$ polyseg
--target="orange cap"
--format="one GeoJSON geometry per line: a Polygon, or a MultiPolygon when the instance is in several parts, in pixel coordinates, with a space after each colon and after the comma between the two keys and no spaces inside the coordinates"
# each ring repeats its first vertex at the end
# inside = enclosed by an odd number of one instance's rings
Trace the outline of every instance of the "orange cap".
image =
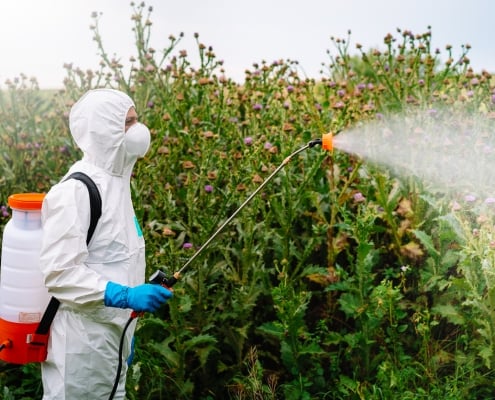
{"type": "Polygon", "coordinates": [[[322,147],[324,150],[331,151],[333,150],[333,136],[331,132],[327,133],[322,135],[322,147]]]}
{"type": "Polygon", "coordinates": [[[27,210],[41,210],[42,202],[45,196],[45,193],[20,193],[18,194],[14,194],[9,196],[8,201],[9,206],[14,209],[27,210]]]}

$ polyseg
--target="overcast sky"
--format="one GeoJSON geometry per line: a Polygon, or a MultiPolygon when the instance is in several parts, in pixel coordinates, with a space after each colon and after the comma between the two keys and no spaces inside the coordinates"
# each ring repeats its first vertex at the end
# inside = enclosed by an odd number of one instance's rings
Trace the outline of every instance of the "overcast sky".
{"type": "MultiPolygon", "coordinates": [[[[145,5],[153,7],[151,44],[158,51],[168,44],[168,36],[184,32],[185,36],[177,50],[186,49],[191,55],[196,48],[193,35],[198,32],[202,43],[213,48],[217,58],[223,60],[227,76],[240,80],[245,69],[252,69],[252,64],[264,60],[269,62],[280,59],[297,60],[308,77],[318,78],[322,63],[328,63],[327,49],[335,55],[330,36],[345,37],[348,30],[352,31],[350,48],[354,51],[356,42],[367,48],[374,47],[383,48],[383,38],[388,32],[396,36],[396,28],[410,30],[414,33],[424,33],[431,24],[433,36],[433,45],[445,53],[446,44],[452,45],[456,56],[461,53],[461,45],[469,43],[472,47],[469,56],[475,69],[495,72],[494,32],[495,0],[249,0],[147,0],[145,5]]],[[[92,22],[91,13],[95,11],[102,13],[100,25],[103,38],[108,53],[118,55],[125,65],[134,52],[130,0],[0,0],[0,89],[6,80],[23,74],[36,77],[42,88],[61,87],[65,73],[63,63],[72,63],[75,67],[97,70],[99,59],[89,26],[92,22]]]]}

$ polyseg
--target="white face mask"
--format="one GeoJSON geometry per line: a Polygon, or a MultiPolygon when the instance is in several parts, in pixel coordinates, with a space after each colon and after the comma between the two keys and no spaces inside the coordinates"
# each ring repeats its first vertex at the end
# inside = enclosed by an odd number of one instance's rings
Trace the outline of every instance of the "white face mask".
{"type": "Polygon", "coordinates": [[[126,152],[128,156],[135,157],[143,157],[149,149],[150,143],[150,132],[148,128],[143,124],[138,122],[134,124],[129,128],[125,134],[124,141],[126,152]]]}

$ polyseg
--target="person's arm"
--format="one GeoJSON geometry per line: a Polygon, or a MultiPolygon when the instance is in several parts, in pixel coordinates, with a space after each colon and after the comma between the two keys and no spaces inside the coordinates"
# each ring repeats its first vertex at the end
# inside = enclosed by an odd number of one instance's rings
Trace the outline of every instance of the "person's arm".
{"type": "Polygon", "coordinates": [[[153,284],[144,284],[134,287],[130,287],[109,281],[93,270],[87,267],[84,263],[88,255],[86,241],[90,220],[90,204],[87,186],[76,180],[69,180],[54,187],[45,197],[42,210],[43,238],[41,252],[41,269],[44,276],[45,283],[50,293],[60,301],[71,302],[77,304],[84,304],[103,301],[106,306],[127,309],[132,309],[139,312],[146,311],[153,312],[162,304],[172,297],[172,292],[159,285],[153,284]]]}

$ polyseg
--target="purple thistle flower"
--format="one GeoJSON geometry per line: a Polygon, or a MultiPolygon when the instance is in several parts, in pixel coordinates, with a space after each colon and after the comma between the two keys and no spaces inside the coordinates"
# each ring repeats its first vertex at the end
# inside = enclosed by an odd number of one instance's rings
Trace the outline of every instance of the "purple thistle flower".
{"type": "Polygon", "coordinates": [[[360,192],[358,192],[353,195],[354,202],[355,201],[357,203],[364,202],[366,199],[364,195],[360,192]]]}
{"type": "Polygon", "coordinates": [[[476,200],[476,196],[472,195],[473,194],[469,194],[465,196],[464,199],[467,202],[474,202],[476,200]]]}
{"type": "Polygon", "coordinates": [[[207,185],[204,186],[204,188],[205,192],[209,193],[213,192],[214,189],[212,185],[207,184],[207,185]]]}
{"type": "Polygon", "coordinates": [[[495,197],[489,197],[487,198],[486,198],[484,202],[486,203],[484,204],[495,204],[495,197]]]}
{"type": "Polygon", "coordinates": [[[0,210],[2,217],[9,217],[10,213],[9,215],[8,208],[4,205],[3,204],[0,208],[0,210]]]}
{"type": "Polygon", "coordinates": [[[251,146],[253,142],[253,141],[252,137],[248,137],[250,136],[244,138],[244,144],[247,146],[251,146]]]}
{"type": "Polygon", "coordinates": [[[273,146],[270,142],[266,142],[264,145],[264,149],[268,150],[272,148],[273,146]]]}
{"type": "Polygon", "coordinates": [[[253,109],[257,111],[262,109],[264,107],[261,104],[257,103],[253,105],[253,109]]]}
{"type": "Polygon", "coordinates": [[[294,87],[292,85],[288,85],[287,87],[287,91],[290,93],[294,91],[294,87]]]}
{"type": "Polygon", "coordinates": [[[452,211],[458,211],[462,209],[461,205],[456,201],[455,200],[452,204],[452,211]]]}
{"type": "Polygon", "coordinates": [[[191,249],[193,247],[192,243],[189,242],[185,242],[182,247],[184,248],[182,249],[191,249]]]}

